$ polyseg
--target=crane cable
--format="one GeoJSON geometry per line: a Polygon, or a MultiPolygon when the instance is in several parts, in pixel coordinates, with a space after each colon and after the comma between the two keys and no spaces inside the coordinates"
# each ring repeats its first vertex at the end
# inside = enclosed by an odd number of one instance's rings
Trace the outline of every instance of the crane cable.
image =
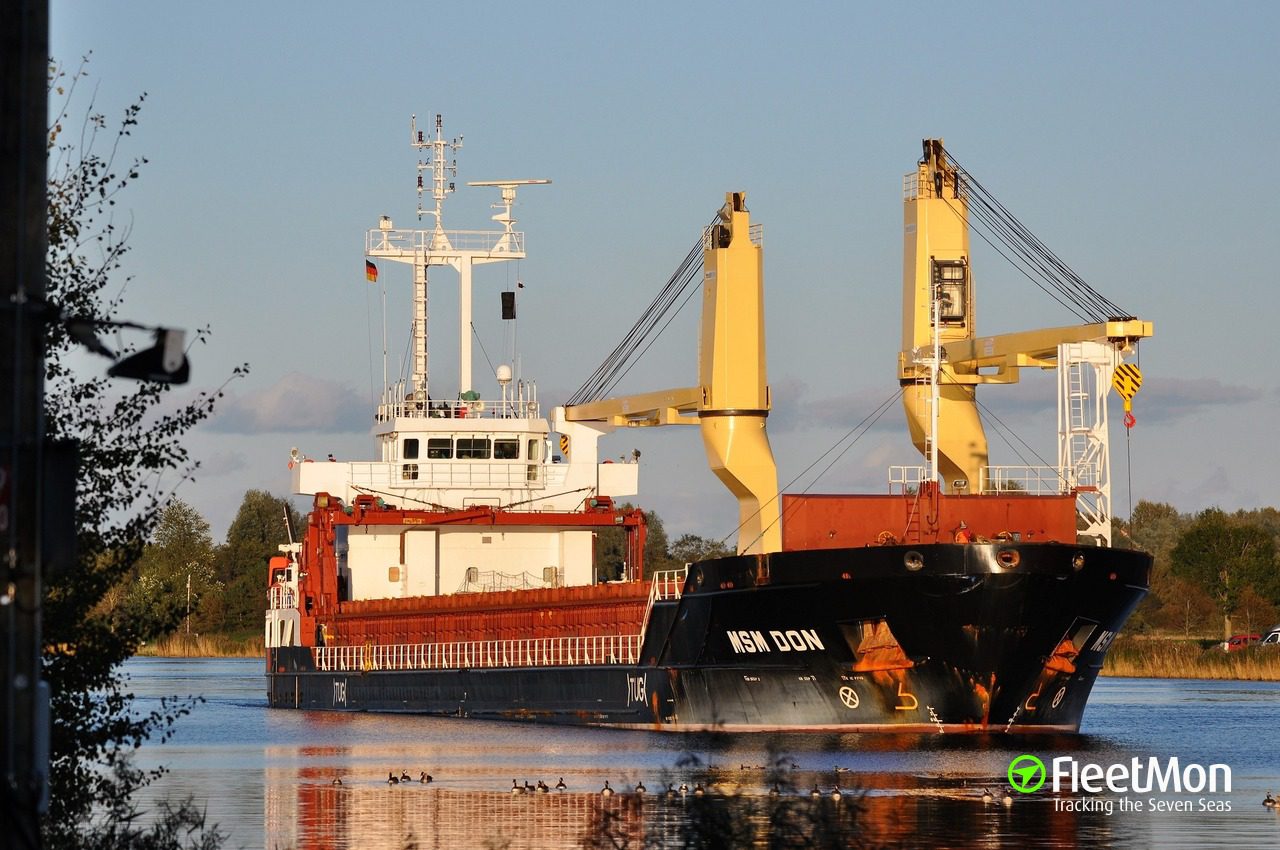
{"type": "MultiPolygon", "coordinates": [[[[718,540],[721,545],[726,544],[730,537],[739,533],[746,523],[762,513],[770,503],[781,498],[783,491],[793,486],[829,455],[839,449],[835,455],[798,494],[806,495],[831,469],[878,421],[897,399],[901,398],[904,390],[900,387],[882,401],[869,413],[786,484],[779,488],[777,494],[762,503],[748,518],[741,521],[735,528],[718,540]],[[840,448],[847,440],[848,444],[840,448]]],[[[761,530],[756,538],[739,547],[739,551],[744,551],[761,539],[768,530],[785,519],[786,510],[779,510],[776,518],[761,530]]]]}
{"type": "Polygon", "coordinates": [[[697,290],[694,284],[701,280],[699,261],[703,251],[703,241],[700,237],[654,299],[621,341],[583,384],[568,398],[567,405],[582,404],[603,399],[630,370],[644,353],[650,348],[697,290]]]}
{"type": "Polygon", "coordinates": [[[948,164],[955,169],[959,179],[956,194],[965,198],[974,217],[991,238],[979,233],[994,249],[993,239],[1004,245],[1013,257],[996,248],[997,252],[1007,259],[1035,284],[1083,320],[1100,323],[1111,319],[1133,317],[1093,288],[1038,238],[944,148],[943,153],[948,164]]]}

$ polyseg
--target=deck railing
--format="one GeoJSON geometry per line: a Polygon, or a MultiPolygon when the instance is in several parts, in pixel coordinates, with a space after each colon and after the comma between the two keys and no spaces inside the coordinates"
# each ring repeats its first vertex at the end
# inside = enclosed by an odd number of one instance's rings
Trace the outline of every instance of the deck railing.
{"type": "Polygon", "coordinates": [[[676,598],[680,598],[687,575],[688,566],[672,570],[656,571],[653,575],[650,593],[650,605],[656,601],[676,598]]]}
{"type": "Polygon", "coordinates": [[[658,571],[653,574],[650,590],[640,634],[642,636],[646,633],[652,609],[656,601],[679,598],[686,579],[688,570],[687,566],[682,568],[671,570],[658,571]]]}
{"type": "Polygon", "coordinates": [[[358,671],[460,669],[518,667],[590,666],[637,663],[642,636],[634,634],[576,637],[409,644],[314,647],[313,654],[317,669],[323,671],[358,671]]]}
{"type": "Polygon", "coordinates": [[[395,401],[384,401],[378,405],[374,421],[383,422],[398,418],[431,419],[539,419],[539,406],[537,400],[512,398],[502,400],[448,400],[416,401],[412,399],[395,401]]]}
{"type": "Polygon", "coordinates": [[[269,589],[269,609],[273,610],[286,609],[297,609],[296,593],[293,588],[285,585],[272,585],[269,589]]]}
{"type": "Polygon", "coordinates": [[[523,232],[515,231],[444,230],[438,233],[434,230],[382,229],[377,228],[366,231],[366,253],[374,257],[412,257],[417,254],[448,251],[487,252],[498,255],[517,253],[522,255],[525,249],[523,232]]]}
{"type": "MultiPolygon", "coordinates": [[[[1071,491],[1072,484],[1058,468],[1049,466],[986,466],[981,469],[981,478],[976,493],[987,495],[996,494],[1024,493],[1034,495],[1062,494],[1071,491]]],[[[922,483],[926,481],[926,466],[889,466],[889,487],[891,493],[911,495],[919,491],[922,483]]]]}
{"type": "Polygon", "coordinates": [[[316,669],[323,671],[424,670],[520,667],[592,666],[637,663],[650,613],[655,602],[680,598],[687,574],[687,568],[659,571],[653,574],[643,626],[638,634],[433,643],[314,647],[313,653],[316,669]]]}

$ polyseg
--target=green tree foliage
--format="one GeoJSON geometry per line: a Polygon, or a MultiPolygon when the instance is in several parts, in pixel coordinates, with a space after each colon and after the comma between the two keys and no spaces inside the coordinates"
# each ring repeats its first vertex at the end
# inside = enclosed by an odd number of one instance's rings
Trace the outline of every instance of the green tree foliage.
{"type": "Polygon", "coordinates": [[[684,534],[671,545],[670,552],[670,559],[680,565],[693,562],[728,556],[735,554],[733,547],[727,545],[723,542],[702,537],[695,534],[684,534]]]}
{"type": "MultiPolygon", "coordinates": [[[[596,533],[595,558],[597,576],[601,580],[615,580],[620,577],[627,557],[626,546],[626,532],[620,528],[603,528],[596,533]]],[[[653,511],[645,511],[646,527],[646,540],[644,550],[644,574],[649,575],[658,570],[669,569],[672,565],[668,552],[668,540],[662,520],[653,511]]],[[[632,510],[635,506],[627,503],[617,506],[623,510],[632,510]]]]}
{"type": "MultiPolygon", "coordinates": [[[[52,848],[203,846],[218,839],[216,830],[204,830],[201,813],[187,804],[173,809],[177,817],[146,828],[137,823],[133,795],[157,775],[132,768],[130,755],[147,737],[165,734],[173,720],[191,707],[169,701],[149,714],[137,711],[118,666],[143,643],[172,631],[181,621],[176,606],[131,610],[102,604],[104,599],[135,567],[171,493],[196,467],[180,440],[187,431],[210,414],[221,391],[201,392],[176,402],[165,384],[107,380],[95,361],[89,374],[77,369],[76,346],[67,322],[49,321],[47,327],[45,422],[51,439],[78,440],[80,459],[75,517],[78,558],[47,581],[44,616],[45,676],[51,688],[50,808],[43,825],[45,845],[52,848]]],[[[49,137],[47,299],[65,314],[82,318],[81,327],[118,315],[123,287],[117,280],[129,233],[112,214],[120,192],[137,176],[144,158],[122,166],[117,157],[137,123],[143,98],[128,106],[115,129],[89,104],[83,121],[70,128],[73,94],[86,69],[68,74],[56,65],[50,67],[50,98],[63,100],[53,110],[49,137]]]]}
{"type": "Polygon", "coordinates": [[[1273,507],[1263,507],[1247,511],[1243,510],[1236,511],[1232,516],[1237,521],[1257,525],[1266,529],[1275,539],[1276,551],[1280,553],[1280,511],[1273,507]]]}
{"type": "Polygon", "coordinates": [[[1178,512],[1172,505],[1141,500],[1136,506],[1123,535],[1131,540],[1133,545],[1152,553],[1155,557],[1158,569],[1162,566],[1167,572],[1170,555],[1184,529],[1190,524],[1191,518],[1178,512]]]}
{"type": "Polygon", "coordinates": [[[1264,600],[1273,601],[1280,597],[1276,565],[1274,537],[1263,527],[1233,519],[1217,508],[1200,512],[1180,537],[1171,554],[1171,570],[1174,575],[1186,579],[1202,588],[1214,601],[1223,619],[1225,636],[1231,635],[1231,616],[1237,609],[1246,588],[1251,586],[1264,600]]]}
{"type": "Polygon", "coordinates": [[[248,490],[228,531],[225,544],[218,549],[216,557],[217,577],[226,589],[221,598],[220,627],[224,632],[239,635],[258,631],[261,627],[265,596],[267,565],[270,558],[279,554],[278,546],[288,541],[290,533],[297,535],[301,526],[301,517],[288,500],[261,490],[248,490]],[[286,529],[286,515],[289,525],[286,529]]]}
{"type": "Polygon", "coordinates": [[[1148,626],[1182,629],[1188,621],[1190,609],[1201,610],[1210,600],[1189,600],[1187,592],[1204,594],[1194,586],[1180,586],[1170,574],[1170,554],[1191,518],[1178,512],[1172,505],[1141,500],[1135,507],[1129,522],[1113,519],[1113,536],[1117,546],[1128,546],[1149,552],[1155,557],[1150,582],[1151,591],[1140,605],[1131,621],[1130,628],[1139,630],[1148,626]],[[1167,605],[1173,606],[1169,612],[1161,611],[1167,605]],[[1171,626],[1171,622],[1184,625],[1171,626]]]}
{"type": "Polygon", "coordinates": [[[214,571],[215,551],[208,522],[187,503],[174,498],[163,510],[151,544],[146,546],[135,570],[136,576],[130,586],[124,603],[133,617],[146,610],[175,609],[189,632],[200,633],[216,626],[216,617],[209,616],[209,610],[222,596],[222,585],[214,571]]]}

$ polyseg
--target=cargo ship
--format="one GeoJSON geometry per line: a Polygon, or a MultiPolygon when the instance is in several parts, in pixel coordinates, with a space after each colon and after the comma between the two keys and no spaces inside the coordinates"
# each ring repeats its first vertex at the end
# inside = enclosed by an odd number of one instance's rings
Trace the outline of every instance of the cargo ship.
{"type": "MultiPolygon", "coordinates": [[[[1124,359],[1153,328],[1092,293],[1091,320],[1077,326],[977,337],[968,241],[970,208],[989,215],[986,191],[933,139],[904,182],[903,342],[895,378],[919,461],[888,470],[886,490],[875,494],[781,493],[765,425],[771,405],[764,345],[763,240],[741,193],[729,193],[684,265],[703,295],[697,385],[612,398],[601,380],[544,415],[534,384],[499,365],[488,397],[472,387],[470,342],[473,266],[524,258],[525,236],[513,227],[516,190],[548,180],[468,183],[500,190],[495,231],[447,231],[442,214],[459,141],[446,139],[438,115],[434,137],[411,126],[411,143],[427,155],[419,164],[419,212],[433,228],[398,230],[386,216],[365,235],[366,270],[373,280],[379,264],[407,263],[413,274],[412,369],[407,378],[388,383],[372,420],[380,459],[356,463],[290,453],[293,491],[313,498],[306,524],[269,565],[265,635],[269,705],[280,708],[411,713],[659,730],[979,732],[1076,731],[1106,651],[1149,586],[1150,555],[1111,545],[1107,396],[1114,388],[1129,403],[1141,377],[1124,359]],[[600,442],[616,429],[679,424],[699,427],[711,467],[740,505],[736,554],[655,571],[645,565],[645,514],[620,501],[639,492],[639,455],[600,462],[600,442]],[[1040,467],[991,467],[975,396],[977,385],[1015,383],[1023,367],[1058,369],[1059,463],[1040,467]],[[427,275],[445,265],[459,278],[459,372],[456,393],[427,380],[427,275]],[[608,564],[598,543],[614,540],[608,564]]],[[[515,321],[517,287],[500,297],[504,320],[515,321]]]]}

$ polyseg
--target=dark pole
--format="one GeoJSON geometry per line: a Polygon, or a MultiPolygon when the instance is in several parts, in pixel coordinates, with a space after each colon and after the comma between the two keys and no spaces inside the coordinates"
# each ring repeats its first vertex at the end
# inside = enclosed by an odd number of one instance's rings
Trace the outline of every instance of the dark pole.
{"type": "Polygon", "coordinates": [[[45,289],[48,0],[0,0],[0,139],[0,479],[0,645],[0,694],[3,716],[0,758],[3,786],[0,796],[0,835],[15,848],[39,846],[40,811],[44,808],[48,762],[48,690],[41,681],[41,622],[40,515],[42,475],[44,336],[41,314],[45,289]]]}

